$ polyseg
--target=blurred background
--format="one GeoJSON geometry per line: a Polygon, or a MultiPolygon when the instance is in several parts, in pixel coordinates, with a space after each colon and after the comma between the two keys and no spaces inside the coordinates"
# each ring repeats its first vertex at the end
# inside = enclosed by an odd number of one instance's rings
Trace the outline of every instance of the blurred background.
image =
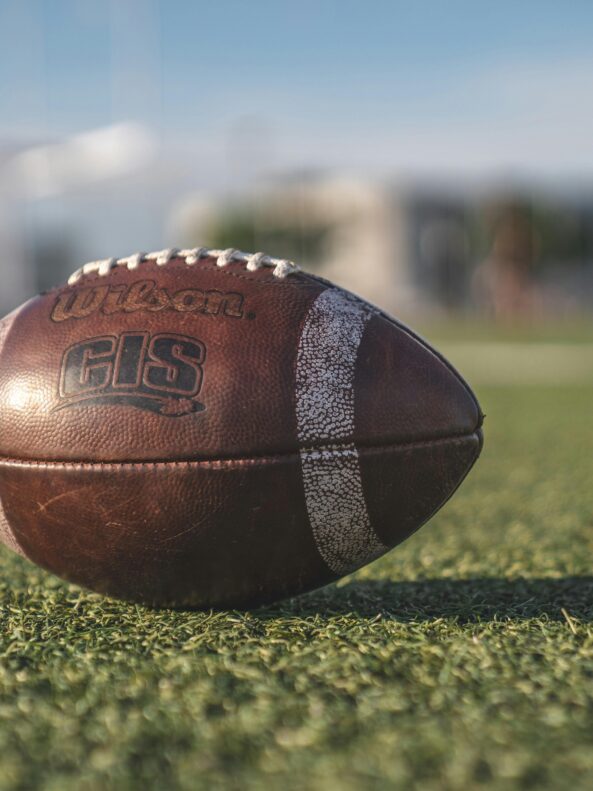
{"type": "Polygon", "coordinates": [[[229,246],[287,257],[357,292],[409,322],[440,344],[477,384],[551,384],[593,382],[593,54],[593,6],[588,2],[509,2],[339,2],[302,0],[298,3],[220,1],[216,3],[149,0],[0,0],[0,313],[6,313],[28,297],[59,282],[85,261],[174,246],[229,246]]]}

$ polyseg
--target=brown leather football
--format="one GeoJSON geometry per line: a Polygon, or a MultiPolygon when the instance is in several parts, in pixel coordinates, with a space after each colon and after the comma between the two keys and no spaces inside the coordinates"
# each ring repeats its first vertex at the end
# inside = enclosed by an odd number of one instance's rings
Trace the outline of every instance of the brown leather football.
{"type": "Polygon", "coordinates": [[[199,248],[90,263],[72,277],[69,284],[34,298],[0,322],[0,540],[41,566],[70,581],[110,595],[161,606],[248,607],[320,587],[373,560],[414,532],[451,496],[478,457],[482,444],[481,411],[472,391],[451,365],[406,327],[355,296],[286,262],[264,256],[199,248]]]}

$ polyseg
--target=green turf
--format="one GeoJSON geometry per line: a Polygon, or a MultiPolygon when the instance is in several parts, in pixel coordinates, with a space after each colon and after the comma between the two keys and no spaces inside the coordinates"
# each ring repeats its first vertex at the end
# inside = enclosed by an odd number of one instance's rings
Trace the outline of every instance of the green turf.
{"type": "Polygon", "coordinates": [[[0,577],[0,790],[38,788],[66,791],[93,789],[427,789],[591,788],[593,782],[593,452],[592,389],[490,389],[480,392],[487,417],[485,453],[470,478],[442,512],[403,546],[340,585],[267,610],[248,614],[156,612],[108,601],[67,586],[4,552],[0,577]]]}
{"type": "Polygon", "coordinates": [[[513,343],[545,343],[590,344],[593,340],[593,321],[591,316],[578,316],[572,314],[564,320],[542,321],[525,319],[503,324],[473,316],[455,318],[449,315],[444,316],[439,320],[428,318],[418,321],[412,316],[409,323],[423,336],[430,339],[438,338],[440,343],[445,342],[489,341],[513,343]]]}

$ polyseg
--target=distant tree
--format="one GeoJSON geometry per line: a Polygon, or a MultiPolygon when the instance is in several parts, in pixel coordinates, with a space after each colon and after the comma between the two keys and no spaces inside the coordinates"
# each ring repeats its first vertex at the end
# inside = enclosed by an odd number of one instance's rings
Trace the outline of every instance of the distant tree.
{"type": "Polygon", "coordinates": [[[278,257],[296,261],[310,269],[317,268],[323,259],[324,248],[328,235],[332,230],[330,224],[314,223],[300,224],[297,218],[286,217],[280,220],[260,217],[255,211],[240,209],[230,209],[214,217],[204,231],[208,243],[217,248],[233,247],[247,251],[264,251],[278,257]]]}

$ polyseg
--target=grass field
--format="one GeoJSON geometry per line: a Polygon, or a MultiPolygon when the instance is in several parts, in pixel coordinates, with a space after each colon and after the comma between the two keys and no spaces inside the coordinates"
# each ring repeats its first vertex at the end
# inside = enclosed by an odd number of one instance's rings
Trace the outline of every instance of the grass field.
{"type": "Polygon", "coordinates": [[[479,394],[487,414],[485,451],[480,462],[457,496],[412,539],[373,565],[336,586],[264,611],[246,613],[155,612],[110,601],[63,584],[4,551],[0,556],[0,790],[40,788],[61,791],[96,789],[426,789],[592,788],[593,777],[593,388],[482,387],[479,394]]]}

